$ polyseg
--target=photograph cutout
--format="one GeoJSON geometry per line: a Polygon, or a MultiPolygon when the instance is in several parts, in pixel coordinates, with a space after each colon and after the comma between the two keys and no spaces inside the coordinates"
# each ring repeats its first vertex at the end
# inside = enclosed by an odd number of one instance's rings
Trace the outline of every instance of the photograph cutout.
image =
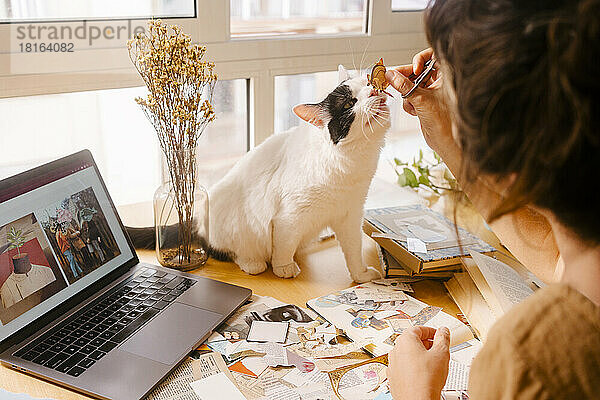
{"type": "Polygon", "coordinates": [[[32,213],[0,227],[0,323],[6,324],[58,292],[67,286],[65,279],[52,253],[51,247],[46,239],[34,214],[32,213]]]}
{"type": "Polygon", "coordinates": [[[117,243],[110,229],[109,225],[91,186],[66,198],[59,202],[49,206],[39,213],[40,222],[57,256],[69,283],[76,281],[119,255],[120,251],[117,243]]]}

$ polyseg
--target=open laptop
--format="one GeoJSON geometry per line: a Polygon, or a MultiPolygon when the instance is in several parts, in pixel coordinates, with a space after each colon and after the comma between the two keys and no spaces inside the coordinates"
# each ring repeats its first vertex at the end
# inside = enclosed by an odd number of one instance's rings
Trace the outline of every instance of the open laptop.
{"type": "Polygon", "coordinates": [[[37,376],[99,398],[132,400],[144,397],[222,322],[251,297],[251,290],[151,265],[140,263],[89,151],[85,150],[4,180],[0,184],[0,360],[5,366],[37,376]]]}

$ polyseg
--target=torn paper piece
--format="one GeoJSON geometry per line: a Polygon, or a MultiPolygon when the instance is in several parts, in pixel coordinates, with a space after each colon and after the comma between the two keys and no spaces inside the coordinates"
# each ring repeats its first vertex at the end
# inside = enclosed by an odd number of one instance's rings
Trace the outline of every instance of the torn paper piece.
{"type": "Polygon", "coordinates": [[[382,310],[384,311],[375,312],[373,316],[375,318],[379,320],[383,320],[390,317],[397,315],[399,313],[395,310],[382,310]]]}
{"type": "Polygon", "coordinates": [[[443,391],[442,394],[441,399],[444,400],[469,400],[469,397],[466,391],[443,391]]]}
{"type": "Polygon", "coordinates": [[[340,333],[336,327],[330,324],[322,324],[315,328],[313,338],[318,339],[322,338],[323,342],[327,344],[328,343],[337,338],[340,333]]]}
{"type": "Polygon", "coordinates": [[[260,384],[260,380],[256,378],[243,374],[231,371],[238,388],[242,393],[248,400],[256,400],[263,399],[265,394],[264,389],[260,384]]]}
{"type": "Polygon", "coordinates": [[[468,341],[457,345],[450,348],[451,359],[460,363],[470,366],[474,358],[480,350],[482,346],[481,342],[477,339],[472,339],[468,341]]]}
{"type": "Polygon", "coordinates": [[[358,302],[365,302],[369,300],[376,302],[405,301],[409,298],[401,291],[389,290],[381,290],[376,288],[366,287],[359,287],[354,287],[354,293],[356,294],[358,302]]]}
{"type": "Polygon", "coordinates": [[[265,343],[249,343],[253,350],[258,352],[266,354],[261,358],[266,365],[274,367],[279,366],[289,366],[290,364],[288,360],[286,347],[278,343],[267,342],[265,343]]]}
{"type": "Polygon", "coordinates": [[[392,234],[376,232],[371,233],[371,238],[383,238],[392,240],[405,241],[406,241],[406,237],[401,235],[392,234]]]}
{"type": "Polygon", "coordinates": [[[265,390],[265,395],[268,400],[301,400],[299,395],[295,389],[283,383],[281,379],[276,376],[271,374],[266,375],[261,377],[261,383],[265,390]]]}
{"type": "Polygon", "coordinates": [[[443,390],[446,391],[465,391],[468,389],[468,385],[469,373],[470,367],[461,363],[455,361],[451,359],[449,365],[449,370],[447,380],[443,390]]]}
{"type": "Polygon", "coordinates": [[[409,237],[408,239],[407,237],[407,247],[408,251],[413,252],[427,254],[427,248],[425,242],[424,242],[417,238],[413,238],[409,237]]]}
{"type": "Polygon", "coordinates": [[[383,384],[386,379],[387,362],[387,354],[364,362],[357,365],[340,369],[335,371],[329,372],[330,381],[335,392],[339,394],[341,398],[352,398],[368,400],[376,398],[381,392],[387,391],[387,386],[383,384]]]}
{"type": "Polygon", "coordinates": [[[247,341],[252,342],[266,342],[285,343],[289,327],[289,322],[282,322],[260,321],[252,321],[248,335],[247,341]]]}
{"type": "Polygon", "coordinates": [[[372,281],[372,283],[392,288],[395,290],[399,290],[407,292],[415,292],[410,284],[403,282],[397,278],[383,278],[376,280],[372,281]]]}
{"type": "Polygon", "coordinates": [[[286,349],[287,355],[287,359],[288,363],[295,366],[300,372],[307,373],[313,371],[315,368],[315,363],[293,352],[286,349]]]}
{"type": "Polygon", "coordinates": [[[198,359],[192,362],[192,372],[195,380],[199,380],[218,373],[224,373],[231,379],[233,379],[221,355],[218,353],[211,352],[203,355],[198,359]]]}
{"type": "Polygon", "coordinates": [[[227,353],[227,348],[229,341],[223,338],[224,339],[219,339],[211,341],[207,341],[206,343],[208,347],[212,350],[221,354],[227,356],[228,352],[227,353]]]}
{"type": "Polygon", "coordinates": [[[411,299],[411,300],[405,302],[401,304],[397,305],[397,310],[401,311],[407,315],[411,317],[413,317],[417,315],[420,311],[427,307],[428,306],[424,303],[418,302],[411,299]]]}
{"type": "Polygon", "coordinates": [[[329,382],[321,382],[314,384],[306,385],[298,388],[297,392],[302,400],[338,400],[334,393],[329,382]]]}
{"type": "Polygon", "coordinates": [[[442,309],[441,307],[427,306],[418,313],[418,314],[411,318],[412,324],[416,326],[422,326],[435,317],[442,309]]]}
{"type": "Polygon", "coordinates": [[[264,362],[262,358],[256,357],[248,357],[237,362],[233,364],[228,367],[230,371],[238,372],[238,373],[242,374],[256,378],[265,371],[269,366],[264,362]]]}
{"type": "Polygon", "coordinates": [[[413,326],[412,322],[410,320],[397,318],[395,319],[390,319],[386,320],[386,321],[393,330],[394,332],[398,334],[402,334],[405,330],[413,326]]]}
{"type": "Polygon", "coordinates": [[[244,396],[230,379],[223,373],[219,373],[207,377],[203,379],[195,381],[189,384],[201,400],[219,400],[223,399],[234,400],[245,400],[244,396]]]}
{"type": "Polygon", "coordinates": [[[306,373],[302,372],[297,369],[293,369],[283,377],[282,380],[296,387],[300,387],[307,384],[312,384],[322,382],[328,382],[329,380],[328,375],[318,370],[314,370],[310,372],[306,373]]]}

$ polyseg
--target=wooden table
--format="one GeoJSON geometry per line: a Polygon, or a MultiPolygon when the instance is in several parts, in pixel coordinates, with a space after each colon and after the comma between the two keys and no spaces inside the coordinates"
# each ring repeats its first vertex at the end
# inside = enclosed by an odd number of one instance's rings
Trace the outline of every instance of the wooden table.
{"type": "MultiPolygon", "coordinates": [[[[303,271],[295,279],[282,279],[277,277],[269,270],[259,275],[251,276],[240,270],[237,265],[211,260],[204,266],[193,272],[198,275],[250,288],[255,294],[274,297],[284,302],[305,306],[307,300],[334,292],[354,285],[346,268],[342,253],[335,239],[331,239],[316,243],[298,255],[297,261],[303,271]]],[[[89,399],[89,397],[5,367],[0,367],[0,387],[8,391],[18,393],[26,393],[34,397],[58,399],[89,399]]],[[[442,307],[444,311],[454,316],[460,312],[456,305],[449,296],[442,283],[435,281],[424,281],[412,284],[415,291],[413,296],[431,305],[442,307]]],[[[459,225],[464,226],[494,246],[499,246],[498,239],[490,231],[485,229],[481,217],[469,209],[463,210],[459,213],[459,225]]],[[[369,266],[379,267],[379,262],[374,241],[363,234],[363,258],[369,266]]],[[[138,251],[141,261],[157,264],[155,253],[150,251],[138,251]]],[[[452,207],[443,207],[443,203],[433,207],[446,214],[452,213],[452,207]]]]}

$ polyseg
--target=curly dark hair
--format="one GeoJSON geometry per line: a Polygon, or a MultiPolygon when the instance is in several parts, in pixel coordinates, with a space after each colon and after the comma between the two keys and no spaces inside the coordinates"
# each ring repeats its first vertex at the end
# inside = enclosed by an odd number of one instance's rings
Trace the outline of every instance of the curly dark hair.
{"type": "Polygon", "coordinates": [[[454,118],[465,157],[465,166],[469,176],[481,172],[501,177],[516,175],[516,180],[509,193],[492,215],[492,220],[529,203],[552,211],[563,224],[569,227],[583,239],[595,243],[600,243],[600,191],[597,184],[600,138],[600,0],[533,1],[521,0],[438,0],[430,4],[425,16],[427,36],[438,59],[450,75],[448,82],[455,94],[454,118]]]}

